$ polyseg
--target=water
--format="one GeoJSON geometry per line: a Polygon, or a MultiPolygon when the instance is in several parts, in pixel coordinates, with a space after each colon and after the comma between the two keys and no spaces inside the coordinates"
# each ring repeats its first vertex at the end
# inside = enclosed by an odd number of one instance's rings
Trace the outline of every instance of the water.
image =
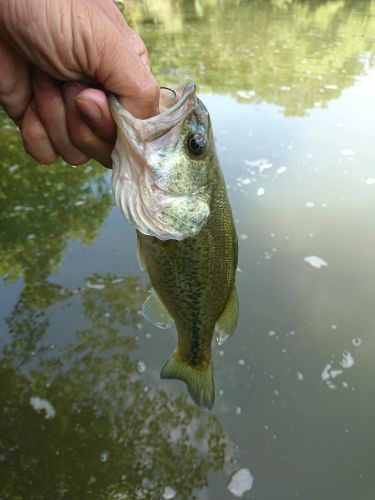
{"type": "Polygon", "coordinates": [[[232,1],[160,2],[148,1],[125,3],[126,16],[147,42],[154,71],[161,85],[194,78],[211,115],[221,164],[226,178],[240,238],[240,259],[237,280],[241,310],[238,331],[224,346],[214,347],[216,402],[212,413],[194,407],[182,383],[159,380],[159,371],[175,346],[175,332],[155,328],[143,320],[139,310],[149,287],[147,277],[137,269],[134,231],[125,223],[109,194],[110,174],[94,164],[75,169],[59,164],[52,167],[37,166],[23,153],[15,130],[1,117],[0,260],[1,287],[0,388],[0,499],[158,499],[165,498],[227,499],[286,500],[372,500],[375,496],[373,469],[375,405],[373,395],[375,336],[374,290],[375,200],[375,58],[375,1],[288,1],[236,2],[232,1]]]}

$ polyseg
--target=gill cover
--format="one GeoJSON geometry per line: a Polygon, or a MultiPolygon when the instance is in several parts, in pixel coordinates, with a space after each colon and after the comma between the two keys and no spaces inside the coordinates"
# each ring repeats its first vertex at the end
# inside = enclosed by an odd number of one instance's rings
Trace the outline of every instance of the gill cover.
{"type": "MultiPolygon", "coordinates": [[[[181,130],[186,119],[196,113],[206,121],[208,134],[208,113],[201,101],[196,97],[194,81],[174,88],[176,95],[171,106],[167,107],[157,116],[143,120],[137,118],[128,112],[114,95],[109,95],[109,102],[112,114],[117,125],[118,136],[112,155],[113,164],[112,179],[112,190],[115,199],[129,223],[142,233],[163,240],[171,239],[180,240],[197,235],[208,218],[210,211],[204,183],[197,184],[186,182],[176,187],[176,179],[189,176],[188,162],[179,145],[181,141],[181,130]]],[[[172,92],[165,91],[170,99],[172,92]]]]}

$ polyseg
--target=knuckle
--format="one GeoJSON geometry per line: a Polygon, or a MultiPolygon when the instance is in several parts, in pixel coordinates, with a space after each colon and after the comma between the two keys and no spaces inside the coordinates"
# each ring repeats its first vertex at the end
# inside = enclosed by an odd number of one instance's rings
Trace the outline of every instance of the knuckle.
{"type": "Polygon", "coordinates": [[[142,94],[144,97],[144,99],[151,103],[159,103],[160,89],[156,82],[151,80],[150,82],[145,85],[142,89],[142,94]]]}

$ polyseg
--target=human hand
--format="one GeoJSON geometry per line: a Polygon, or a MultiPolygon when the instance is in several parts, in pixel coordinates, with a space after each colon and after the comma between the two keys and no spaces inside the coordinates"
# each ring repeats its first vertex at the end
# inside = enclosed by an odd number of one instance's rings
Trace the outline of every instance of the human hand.
{"type": "Polygon", "coordinates": [[[114,92],[130,112],[141,119],[158,114],[159,88],[149,68],[147,50],[142,40],[127,24],[119,10],[111,0],[0,0],[0,104],[20,128],[25,149],[34,159],[43,164],[53,163],[60,155],[68,164],[78,165],[93,157],[107,167],[111,166],[111,154],[116,137],[116,128],[110,113],[105,91],[114,92]],[[97,88],[89,88],[93,83],[97,88]]]}

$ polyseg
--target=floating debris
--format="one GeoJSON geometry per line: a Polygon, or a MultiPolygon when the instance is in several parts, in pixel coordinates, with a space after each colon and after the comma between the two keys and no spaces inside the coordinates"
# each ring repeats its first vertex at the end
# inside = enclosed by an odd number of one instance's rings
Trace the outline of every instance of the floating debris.
{"type": "Polygon", "coordinates": [[[309,201],[305,203],[305,207],[309,208],[313,208],[315,206],[314,202],[309,201]]]}
{"type": "Polygon", "coordinates": [[[241,414],[242,412],[241,406],[240,408],[239,406],[237,407],[236,408],[235,412],[237,416],[241,414]]]}
{"type": "Polygon", "coordinates": [[[257,192],[257,196],[263,196],[265,192],[265,189],[263,188],[258,188],[257,192]]]}
{"type": "Polygon", "coordinates": [[[375,178],[369,178],[364,182],[368,185],[375,185],[375,178]]]}
{"type": "Polygon", "coordinates": [[[352,341],[353,346],[358,347],[362,344],[362,339],[358,337],[357,338],[353,338],[352,341]]]}
{"type": "Polygon", "coordinates": [[[299,381],[303,381],[304,377],[304,376],[301,372],[297,372],[297,378],[299,381]]]}
{"type": "Polygon", "coordinates": [[[327,267],[328,265],[328,263],[323,259],[317,256],[306,256],[304,259],[304,261],[313,267],[317,269],[319,269],[323,267],[327,267]]]}
{"type": "Polygon", "coordinates": [[[44,410],[45,412],[45,418],[47,419],[51,419],[55,417],[56,412],[54,408],[51,403],[47,400],[39,397],[31,397],[30,400],[30,404],[33,408],[33,409],[39,413],[40,411],[44,410]]]}
{"type": "Polygon", "coordinates": [[[240,240],[244,240],[248,239],[248,235],[244,234],[239,234],[238,236],[240,240]]]}
{"type": "Polygon", "coordinates": [[[100,455],[100,460],[102,463],[106,463],[108,461],[109,457],[109,452],[107,451],[103,451],[100,455]]]}
{"type": "Polygon", "coordinates": [[[163,497],[165,500],[169,500],[172,499],[176,496],[176,492],[172,487],[166,486],[163,493],[163,497]]]}
{"type": "Polygon", "coordinates": [[[242,468],[235,472],[232,476],[230,483],[228,485],[228,489],[233,495],[237,497],[241,497],[245,492],[251,490],[254,480],[254,479],[248,468],[242,468]]]}

